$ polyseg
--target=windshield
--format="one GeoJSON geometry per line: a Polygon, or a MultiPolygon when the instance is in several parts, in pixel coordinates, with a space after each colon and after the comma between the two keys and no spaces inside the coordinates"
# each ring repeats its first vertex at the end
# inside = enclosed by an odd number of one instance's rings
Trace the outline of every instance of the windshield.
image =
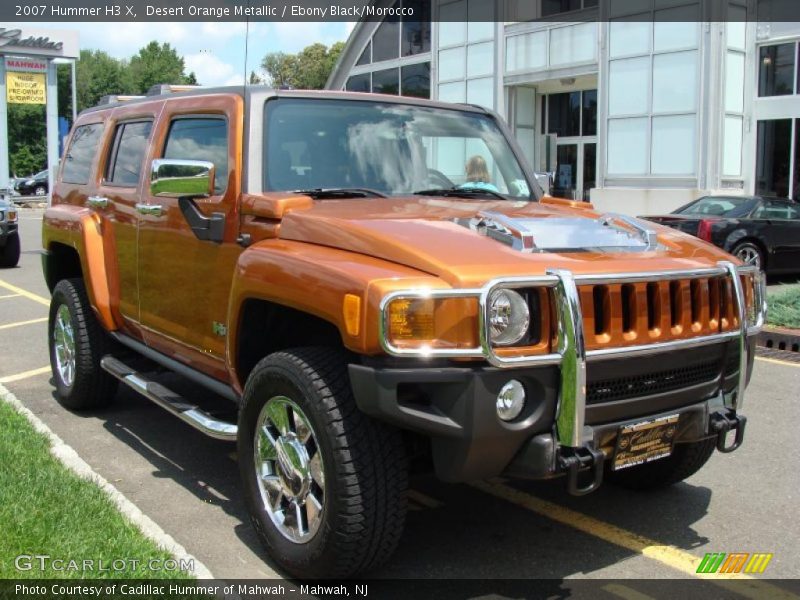
{"type": "Polygon", "coordinates": [[[719,197],[703,197],[688,205],[682,208],[677,210],[675,214],[692,215],[703,215],[733,217],[740,217],[748,215],[752,210],[756,202],[753,198],[719,197]]]}
{"type": "Polygon", "coordinates": [[[282,98],[266,102],[266,124],[264,189],[278,191],[348,188],[366,189],[389,195],[405,195],[425,191],[452,189],[499,194],[515,199],[534,199],[527,179],[504,135],[491,116],[472,112],[368,101],[282,98]]]}

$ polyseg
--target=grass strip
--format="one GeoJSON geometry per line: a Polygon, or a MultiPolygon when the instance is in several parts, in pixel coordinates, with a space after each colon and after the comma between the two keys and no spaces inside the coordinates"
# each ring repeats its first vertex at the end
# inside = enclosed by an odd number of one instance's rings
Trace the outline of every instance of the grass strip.
{"type": "Polygon", "coordinates": [[[768,296],[768,306],[767,323],[771,325],[790,328],[800,328],[800,287],[791,286],[784,290],[780,290],[768,296]]]}
{"type": "Polygon", "coordinates": [[[174,557],[145,536],[119,512],[112,500],[93,482],[79,477],[64,466],[51,454],[49,438],[34,429],[25,417],[0,398],[0,578],[134,578],[191,579],[191,574],[170,567],[174,557]],[[23,556],[48,556],[45,560],[37,558],[17,558],[23,556]],[[93,561],[89,569],[85,561],[93,561]]]}

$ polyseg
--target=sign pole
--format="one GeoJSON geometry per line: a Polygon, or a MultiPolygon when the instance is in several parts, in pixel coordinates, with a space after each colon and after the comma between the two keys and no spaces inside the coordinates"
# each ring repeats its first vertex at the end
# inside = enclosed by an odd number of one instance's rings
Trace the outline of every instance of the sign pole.
{"type": "Polygon", "coordinates": [[[4,199],[8,196],[9,172],[9,154],[8,131],[7,95],[6,84],[6,70],[4,57],[0,55],[0,145],[3,151],[0,154],[0,199],[4,199]]]}
{"type": "Polygon", "coordinates": [[[47,147],[48,181],[48,194],[47,201],[49,207],[55,178],[55,173],[59,157],[58,150],[58,106],[57,83],[57,64],[52,60],[48,60],[47,66],[46,91],[47,96],[46,101],[46,125],[47,147]]]}
{"type": "Polygon", "coordinates": [[[72,124],[74,124],[77,118],[77,100],[76,77],[76,60],[72,58],[71,65],[71,81],[72,103],[72,124]]]}

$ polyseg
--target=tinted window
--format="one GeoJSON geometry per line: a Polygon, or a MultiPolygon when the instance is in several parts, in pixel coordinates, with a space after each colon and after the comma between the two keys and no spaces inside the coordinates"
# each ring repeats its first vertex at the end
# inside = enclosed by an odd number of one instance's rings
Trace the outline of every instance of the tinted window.
{"type": "Polygon", "coordinates": [[[398,68],[384,70],[374,72],[372,76],[372,92],[377,93],[390,94],[395,95],[399,94],[399,77],[398,68]]]}
{"type": "Polygon", "coordinates": [[[215,192],[220,195],[227,187],[228,171],[228,146],[227,123],[223,118],[181,118],[172,122],[164,151],[164,158],[208,161],[214,163],[216,172],[215,179],[215,192]]]}
{"type": "Polygon", "coordinates": [[[581,92],[570,92],[566,93],[552,94],[548,96],[549,114],[549,125],[548,132],[552,134],[556,134],[561,137],[580,136],[580,112],[581,92]]]}
{"type": "Polygon", "coordinates": [[[413,9],[413,17],[414,21],[404,21],[402,26],[401,49],[402,56],[406,56],[413,55],[430,51],[431,24],[430,19],[430,4],[429,0],[404,0],[404,8],[413,9]]]}
{"type": "Polygon", "coordinates": [[[112,148],[112,160],[110,161],[106,179],[108,183],[121,186],[138,186],[140,175],[148,139],[152,126],[152,122],[137,122],[118,125],[115,136],[115,142],[112,148]]]}
{"type": "Polygon", "coordinates": [[[103,132],[103,124],[93,124],[77,127],[64,157],[64,165],[62,173],[62,181],[75,184],[84,184],[88,182],[92,163],[103,132]]]}
{"type": "Polygon", "coordinates": [[[676,214],[721,216],[732,217],[740,217],[745,216],[751,212],[755,202],[753,199],[744,197],[740,198],[730,197],[703,197],[691,204],[677,211],[676,214]]]}
{"type": "Polygon", "coordinates": [[[756,193],[763,196],[789,197],[789,181],[791,146],[791,137],[792,121],[788,119],[759,121],[757,129],[757,148],[756,193]]]}
{"type": "Polygon", "coordinates": [[[401,71],[402,85],[402,95],[424,98],[430,98],[430,63],[426,62],[402,67],[401,71]]]}
{"type": "Polygon", "coordinates": [[[367,44],[364,50],[358,60],[356,65],[363,65],[371,63],[371,41],[367,43],[367,44]]]}
{"type": "Polygon", "coordinates": [[[795,59],[796,45],[793,43],[762,47],[760,50],[759,73],[759,96],[789,95],[794,93],[795,59]]]}
{"type": "Polygon", "coordinates": [[[346,88],[347,91],[364,92],[371,92],[371,87],[370,74],[368,73],[358,75],[354,75],[347,79],[346,88]]]}
{"type": "Polygon", "coordinates": [[[373,62],[399,58],[399,17],[388,17],[378,28],[373,37],[373,62]]]}
{"type": "Polygon", "coordinates": [[[597,134],[597,90],[583,91],[582,129],[582,136],[593,136],[597,134]]]}
{"type": "Polygon", "coordinates": [[[800,213],[796,206],[785,202],[769,201],[764,201],[762,205],[755,212],[753,217],[763,219],[776,219],[781,220],[792,219],[796,219],[800,218],[800,213]]]}

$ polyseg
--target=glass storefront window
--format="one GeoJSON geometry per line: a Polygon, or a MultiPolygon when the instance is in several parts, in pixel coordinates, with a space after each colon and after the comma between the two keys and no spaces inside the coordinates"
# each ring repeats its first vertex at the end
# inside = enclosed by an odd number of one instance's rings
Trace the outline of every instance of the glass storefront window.
{"type": "Polygon", "coordinates": [[[758,122],[757,137],[756,194],[766,196],[789,197],[789,185],[791,154],[791,137],[792,123],[791,119],[782,119],[780,120],[763,120],[758,122]]]}
{"type": "Polygon", "coordinates": [[[696,106],[697,72],[697,51],[687,51],[656,55],[653,59],[653,94],[652,109],[654,113],[665,112],[685,112],[694,111],[696,106]]]}
{"type": "Polygon", "coordinates": [[[402,27],[401,48],[401,56],[410,56],[430,51],[431,33],[430,8],[431,6],[429,0],[404,0],[403,4],[404,8],[408,8],[413,10],[413,21],[403,21],[402,27]]]}
{"type": "Polygon", "coordinates": [[[371,39],[367,44],[364,50],[356,63],[356,67],[357,66],[368,64],[371,62],[371,46],[372,44],[371,39]]]}
{"type": "Polygon", "coordinates": [[[582,136],[593,136],[597,134],[597,90],[589,90],[583,92],[582,105],[582,136]]]}
{"type": "Polygon", "coordinates": [[[467,76],[470,77],[489,75],[494,71],[494,42],[486,42],[485,43],[473,44],[467,46],[467,76]]]}
{"type": "Polygon", "coordinates": [[[401,92],[403,96],[410,96],[428,99],[430,96],[430,63],[426,62],[401,67],[401,92]]]}
{"type": "Polygon", "coordinates": [[[372,72],[372,93],[379,93],[397,95],[399,94],[399,69],[395,68],[372,72]]]}
{"type": "Polygon", "coordinates": [[[648,73],[650,66],[650,57],[614,60],[610,65],[609,88],[609,116],[617,116],[639,114],[646,114],[648,110],[648,73]]]}
{"type": "Polygon", "coordinates": [[[373,62],[395,59],[399,57],[399,30],[400,26],[399,17],[387,17],[377,29],[373,37],[373,62]]]}
{"type": "Polygon", "coordinates": [[[759,54],[759,96],[767,96],[790,95],[794,93],[796,47],[794,43],[761,47],[759,54]]]}
{"type": "Polygon", "coordinates": [[[567,93],[552,94],[548,96],[548,133],[555,134],[561,137],[580,136],[580,112],[581,92],[569,92],[567,93]]]}
{"type": "Polygon", "coordinates": [[[677,116],[657,116],[652,118],[652,126],[651,173],[655,175],[694,175],[696,169],[694,164],[695,154],[695,115],[679,115],[677,116]]]}
{"type": "Polygon", "coordinates": [[[363,73],[365,74],[354,75],[347,79],[346,88],[347,91],[364,92],[371,92],[371,84],[370,73],[363,73]]]}
{"type": "Polygon", "coordinates": [[[585,143],[583,146],[584,155],[583,168],[583,200],[590,201],[590,190],[596,187],[596,143],[585,143]]]}
{"type": "Polygon", "coordinates": [[[610,119],[608,123],[608,145],[607,149],[608,159],[608,175],[645,175],[648,170],[648,159],[647,136],[648,118],[610,119]]]}

